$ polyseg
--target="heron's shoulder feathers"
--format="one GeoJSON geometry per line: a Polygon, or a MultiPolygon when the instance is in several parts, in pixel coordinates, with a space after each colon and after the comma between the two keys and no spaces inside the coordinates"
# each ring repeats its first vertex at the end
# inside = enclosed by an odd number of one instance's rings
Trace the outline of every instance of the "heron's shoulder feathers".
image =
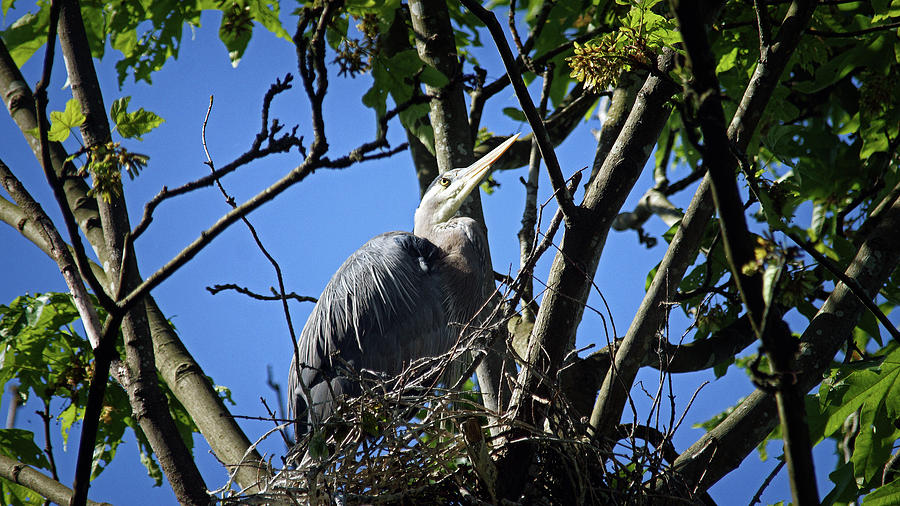
{"type": "Polygon", "coordinates": [[[329,281],[305,325],[298,342],[301,362],[312,368],[321,368],[329,365],[331,354],[338,352],[342,358],[357,367],[383,370],[390,354],[406,354],[404,338],[420,335],[424,337],[433,333],[445,321],[436,271],[442,256],[441,250],[426,239],[404,232],[389,232],[372,238],[346,260],[329,281]]]}

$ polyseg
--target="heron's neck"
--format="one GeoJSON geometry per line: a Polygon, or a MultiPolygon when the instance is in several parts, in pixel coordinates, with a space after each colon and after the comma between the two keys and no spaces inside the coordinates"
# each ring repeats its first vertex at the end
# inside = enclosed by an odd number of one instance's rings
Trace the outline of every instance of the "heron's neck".
{"type": "Polygon", "coordinates": [[[455,273],[445,279],[446,288],[464,300],[469,299],[480,304],[481,285],[490,268],[487,259],[487,240],[485,228],[473,219],[459,216],[433,226],[420,235],[417,230],[416,234],[427,239],[443,252],[442,269],[455,273]]]}
{"type": "Polygon", "coordinates": [[[463,216],[455,216],[449,220],[438,223],[431,222],[423,223],[417,222],[413,233],[428,240],[440,248],[448,255],[474,245],[483,248],[482,243],[486,241],[486,234],[483,226],[471,218],[463,216]]]}

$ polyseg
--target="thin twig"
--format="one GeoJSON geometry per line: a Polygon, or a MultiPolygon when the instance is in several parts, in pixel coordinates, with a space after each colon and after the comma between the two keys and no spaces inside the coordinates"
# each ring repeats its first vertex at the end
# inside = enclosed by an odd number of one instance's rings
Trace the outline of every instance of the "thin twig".
{"type": "Polygon", "coordinates": [[[540,148],[541,154],[547,168],[556,197],[568,227],[578,217],[578,209],[573,202],[571,193],[566,187],[566,183],[547,131],[522,79],[521,74],[507,43],[499,23],[495,15],[473,0],[461,0],[464,5],[487,26],[493,38],[506,70],[523,110],[540,148]]]}
{"type": "MultiPolygon", "coordinates": [[[[532,252],[536,234],[535,230],[537,210],[537,197],[540,167],[540,153],[536,142],[533,137],[529,162],[528,181],[522,181],[526,189],[525,202],[520,230],[518,236],[520,243],[520,265],[524,266],[527,262],[528,257],[532,252]]],[[[543,80],[539,111],[542,119],[546,114],[550,85],[552,81],[552,73],[545,70],[543,80]]],[[[527,300],[532,299],[533,285],[529,278],[525,283],[522,292],[522,297],[527,300]]],[[[523,310],[523,317],[528,321],[533,321],[536,311],[526,306],[523,310]]]]}
{"type": "Polygon", "coordinates": [[[145,206],[141,220],[133,229],[131,235],[133,242],[142,235],[153,219],[153,213],[157,206],[166,200],[212,185],[218,180],[237,169],[254,161],[276,153],[286,153],[295,146],[304,154],[303,138],[296,136],[297,127],[279,137],[275,136],[283,127],[275,120],[270,131],[268,123],[269,112],[272,100],[278,94],[291,89],[292,75],[287,73],[283,80],[278,79],[269,89],[264,96],[262,110],[262,126],[248,150],[233,161],[205,176],[171,190],[164,186],[145,206]],[[267,140],[266,146],[262,147],[263,140],[267,140]]]}
{"type": "MultiPolygon", "coordinates": [[[[292,342],[297,342],[297,337],[295,332],[289,307],[285,293],[284,281],[281,268],[279,264],[265,247],[262,242],[255,228],[246,216],[242,216],[241,219],[251,234],[256,245],[273,267],[275,272],[278,284],[278,295],[281,302],[285,320],[292,342]]],[[[208,149],[206,138],[206,129],[213,105],[214,98],[211,94],[209,101],[209,105],[202,125],[201,136],[203,148],[207,159],[206,163],[212,172],[215,173],[215,166],[208,149]]],[[[216,184],[228,204],[233,210],[237,207],[234,197],[228,194],[220,180],[216,178],[216,184]]],[[[269,108],[263,107],[265,111],[269,108]]],[[[265,115],[264,121],[268,119],[265,115]]]]}
{"type": "MultiPolygon", "coordinates": [[[[570,50],[573,48],[575,43],[583,43],[605,33],[609,32],[611,28],[606,26],[602,26],[589,31],[572,40],[564,43],[533,59],[535,66],[541,67],[558,55],[570,50]]],[[[511,81],[508,73],[488,84],[483,86],[483,90],[482,101],[485,101],[503,90],[511,81]]]]}
{"type": "Polygon", "coordinates": [[[516,25],[515,12],[517,4],[516,0],[510,0],[508,11],[508,24],[511,36],[519,54],[519,55],[527,69],[533,71],[531,63],[518,32],[516,25]]]}
{"type": "Polygon", "coordinates": [[[294,292],[281,294],[273,287],[270,287],[274,295],[266,295],[255,292],[245,287],[230,283],[228,284],[218,284],[211,287],[206,287],[207,291],[214,295],[227,290],[232,290],[257,300],[270,301],[282,300],[282,298],[294,299],[299,302],[317,302],[317,298],[313,297],[300,295],[294,292]]]}
{"type": "MultiPolygon", "coordinates": [[[[264,397],[260,397],[261,402],[269,415],[269,420],[273,421],[278,429],[286,448],[290,448],[291,444],[290,440],[285,431],[284,422],[279,422],[277,418],[277,414],[269,407],[264,397]]],[[[281,409],[281,394],[280,387],[277,383],[273,383],[271,379],[271,366],[267,366],[267,383],[277,394],[279,405],[279,409],[281,409]]]]}
{"type": "Polygon", "coordinates": [[[830,259],[816,250],[814,246],[810,243],[797,236],[785,228],[781,231],[824,267],[850,290],[858,299],[872,314],[891,335],[896,342],[900,343],[900,332],[877,305],[872,298],[867,295],[864,288],[855,280],[846,275],[844,271],[839,267],[830,259]]]}
{"type": "Polygon", "coordinates": [[[774,478],[780,471],[785,465],[785,460],[782,458],[765,479],[749,503],[749,506],[752,506],[756,504],[761,502],[761,496],[765,490],[769,485],[774,478]]]}
{"type": "Polygon", "coordinates": [[[754,10],[756,10],[759,42],[760,55],[764,55],[770,46],[771,44],[771,23],[766,9],[765,0],[754,0],[754,10]]]}
{"type": "MultiPolygon", "coordinates": [[[[540,11],[536,17],[534,24],[523,47],[520,51],[523,54],[528,54],[533,48],[543,29],[546,25],[551,11],[556,4],[556,0],[546,0],[542,5],[540,11]]],[[[541,65],[548,59],[542,58],[541,65]]],[[[534,64],[533,59],[531,64],[534,64]]]]}
{"type": "Polygon", "coordinates": [[[806,33],[817,36],[822,37],[847,38],[854,37],[871,33],[890,30],[900,27],[900,21],[897,22],[889,23],[855,31],[843,32],[827,31],[825,30],[807,29],[806,33]]]}
{"type": "Polygon", "coordinates": [[[34,411],[42,420],[43,424],[45,445],[43,451],[48,460],[51,476],[55,481],[59,481],[59,479],[50,433],[50,423],[53,418],[50,412],[50,399],[44,399],[44,411],[34,411]]]}

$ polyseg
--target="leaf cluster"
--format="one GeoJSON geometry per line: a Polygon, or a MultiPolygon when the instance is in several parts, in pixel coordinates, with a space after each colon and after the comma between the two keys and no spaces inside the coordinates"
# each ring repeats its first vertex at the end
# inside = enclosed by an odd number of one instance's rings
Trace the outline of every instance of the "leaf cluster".
{"type": "MultiPolygon", "coordinates": [[[[68,444],[71,431],[83,419],[88,393],[88,387],[95,363],[89,341],[77,332],[79,317],[69,294],[58,293],[19,296],[8,305],[0,305],[0,390],[6,390],[7,384],[16,384],[21,404],[38,402],[45,406],[47,432],[52,422],[58,426],[64,443],[68,444]]],[[[131,406],[127,394],[118,383],[110,378],[107,384],[94,454],[92,478],[98,476],[114,458],[126,434],[126,429],[131,429],[138,443],[141,460],[157,486],[162,485],[162,475],[149,443],[132,415],[131,406]]],[[[32,432],[19,429],[0,429],[0,453],[40,469],[50,470],[51,449],[42,450],[37,447],[32,432]]],[[[185,410],[160,380],[161,387],[168,397],[169,409],[184,440],[191,448],[196,427],[185,410]]],[[[0,484],[6,504],[25,504],[35,500],[32,492],[0,477],[0,484]]],[[[117,346],[118,353],[123,353],[121,337],[117,346]]],[[[106,316],[95,300],[100,316],[106,316]]]]}
{"type": "MultiPolygon", "coordinates": [[[[83,148],[68,158],[70,161],[83,154],[87,155],[87,162],[76,175],[83,177],[92,176],[94,183],[89,195],[98,195],[108,202],[115,196],[121,195],[121,170],[125,170],[133,180],[148,163],[150,157],[129,151],[118,142],[110,142],[103,145],[96,145],[83,148]]],[[[164,120],[154,113],[141,108],[130,113],[127,109],[131,97],[127,96],[115,100],[110,109],[110,117],[115,126],[115,130],[124,138],[143,140],[143,136],[159,126],[164,120]]],[[[62,142],[68,139],[73,129],[82,125],[86,119],[77,100],[71,99],[66,104],[65,111],[51,111],[50,116],[51,121],[48,139],[55,142],[62,142]]],[[[29,131],[30,135],[38,137],[38,127],[29,131]]]]}
{"type": "MultiPolygon", "coordinates": [[[[107,45],[122,54],[116,65],[120,87],[129,76],[136,81],[152,82],[152,74],[161,69],[168,59],[178,57],[185,27],[200,28],[202,13],[214,11],[220,13],[219,37],[226,49],[233,65],[237,65],[245,52],[256,22],[288,42],[291,38],[280,23],[280,3],[276,0],[114,0],[110,1],[84,0],[80,2],[92,56],[102,59],[107,45]]],[[[45,44],[48,30],[50,0],[38,0],[36,12],[26,14],[0,33],[16,64],[20,66],[45,44]]],[[[4,16],[11,6],[11,2],[3,2],[4,16]]]]}
{"type": "Polygon", "coordinates": [[[620,4],[629,8],[628,12],[620,19],[621,24],[617,29],[583,45],[574,44],[574,55],[565,59],[571,69],[570,77],[584,84],[586,88],[600,90],[615,86],[619,75],[636,68],[652,68],[659,53],[665,47],[674,48],[681,40],[674,21],[653,11],[662,0],[653,0],[645,2],[632,2],[621,0],[620,4]]]}

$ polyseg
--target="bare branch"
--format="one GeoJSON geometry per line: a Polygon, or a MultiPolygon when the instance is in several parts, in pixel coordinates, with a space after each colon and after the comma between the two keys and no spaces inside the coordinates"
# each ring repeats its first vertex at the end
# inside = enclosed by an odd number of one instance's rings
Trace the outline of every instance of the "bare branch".
{"type": "Polygon", "coordinates": [[[50,408],[50,403],[49,399],[44,399],[44,407],[43,411],[34,411],[41,418],[43,426],[44,446],[43,452],[47,458],[53,480],[59,481],[51,437],[50,430],[50,424],[54,417],[51,415],[50,408]]]}
{"type": "Polygon", "coordinates": [[[754,496],[751,500],[749,504],[752,506],[760,502],[761,502],[761,495],[769,485],[774,478],[780,471],[784,467],[785,463],[785,459],[780,459],[778,463],[764,480],[754,496]]]}
{"type": "Polygon", "coordinates": [[[754,10],[756,11],[760,48],[760,55],[764,54],[765,50],[771,45],[771,31],[770,20],[766,8],[766,4],[765,0],[754,0],[754,10]]]}
{"type": "MultiPolygon", "coordinates": [[[[278,297],[281,302],[283,313],[288,329],[293,349],[297,350],[298,342],[285,292],[283,275],[280,265],[265,247],[262,242],[255,228],[245,214],[241,219],[249,231],[256,245],[273,267],[278,284],[278,297]]],[[[213,97],[210,95],[210,102],[202,126],[202,132],[201,136],[203,148],[207,158],[207,164],[212,172],[215,173],[215,166],[209,152],[206,140],[206,129],[213,104],[213,97]]],[[[228,194],[218,177],[216,184],[229,206],[233,209],[237,207],[234,197],[228,194]]],[[[267,103],[271,100],[267,93],[267,103]]],[[[264,112],[269,108],[265,105],[264,112]]],[[[300,358],[295,355],[295,360],[300,358]]]]}
{"type": "Polygon", "coordinates": [[[257,300],[268,301],[275,301],[282,300],[282,298],[293,299],[299,302],[317,302],[316,297],[304,296],[300,295],[295,292],[280,294],[272,287],[273,295],[266,295],[254,292],[250,289],[233,284],[218,284],[211,287],[206,287],[207,291],[214,295],[226,290],[232,290],[257,300]]]}
{"type": "Polygon", "coordinates": [[[270,87],[264,96],[261,115],[263,123],[260,130],[256,135],[250,149],[220,169],[214,170],[210,174],[171,190],[165,187],[145,205],[142,219],[134,228],[131,233],[131,240],[135,241],[146,229],[152,221],[154,211],[159,204],[168,199],[202,188],[210,186],[226,175],[251,162],[276,153],[285,153],[296,147],[303,153],[303,138],[296,136],[296,126],[291,132],[275,137],[282,127],[275,119],[270,129],[268,121],[271,102],[276,95],[291,88],[292,75],[287,73],[283,81],[278,79],[270,87]],[[263,140],[267,141],[266,146],[262,146],[263,140]]]}
{"type": "Polygon", "coordinates": [[[499,23],[495,15],[473,0],[462,0],[463,4],[487,26],[493,38],[524,113],[533,131],[549,174],[552,185],[558,202],[564,214],[564,219],[569,227],[578,216],[578,210],[573,202],[571,193],[566,189],[565,180],[554,151],[548,134],[521,77],[521,73],[509,48],[499,23]]]}
{"type": "MultiPolygon", "coordinates": [[[[527,181],[520,178],[526,190],[525,202],[521,224],[521,228],[518,234],[520,245],[520,266],[525,266],[535,241],[535,230],[537,215],[537,197],[540,168],[540,153],[536,142],[533,138],[529,163],[528,177],[527,181]]],[[[545,117],[549,96],[549,91],[553,73],[544,71],[539,109],[540,118],[545,117]]],[[[527,300],[532,300],[533,286],[529,275],[522,292],[522,296],[527,300]]],[[[535,314],[526,306],[523,310],[523,317],[526,321],[533,322],[535,314]]],[[[513,8],[511,3],[511,13],[513,8]]]]}
{"type": "Polygon", "coordinates": [[[900,21],[871,27],[869,28],[855,31],[843,32],[839,32],[811,29],[807,29],[806,33],[820,37],[849,38],[876,32],[893,30],[900,27],[900,21]]]}

